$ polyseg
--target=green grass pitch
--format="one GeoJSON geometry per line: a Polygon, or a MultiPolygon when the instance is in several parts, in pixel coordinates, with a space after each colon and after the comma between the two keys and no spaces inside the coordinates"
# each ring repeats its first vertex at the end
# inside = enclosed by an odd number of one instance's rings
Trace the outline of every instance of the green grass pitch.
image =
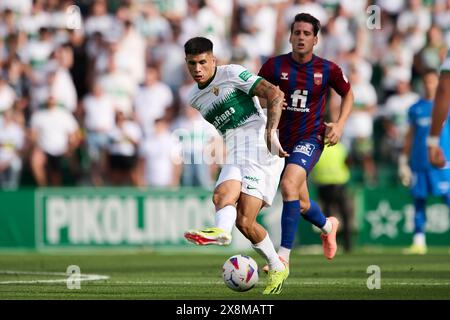
{"type": "MultiPolygon", "coordinates": [[[[218,249],[214,251],[206,249],[182,252],[168,251],[127,250],[51,252],[42,253],[24,252],[0,252],[0,299],[135,299],[166,300],[170,299],[229,300],[263,300],[267,299],[308,300],[324,299],[328,300],[355,299],[361,300],[372,299],[450,299],[450,254],[447,248],[432,248],[426,256],[406,256],[401,254],[401,249],[382,249],[370,252],[359,250],[351,254],[338,254],[333,261],[328,261],[321,255],[313,255],[295,251],[292,255],[290,266],[291,273],[280,296],[262,296],[266,276],[260,272],[260,279],[256,287],[248,292],[240,293],[232,291],[226,287],[221,278],[221,269],[225,259],[238,252],[222,251],[218,249]],[[69,265],[79,265],[82,274],[109,276],[109,279],[85,281],[80,282],[80,289],[68,289],[64,274],[69,265]],[[379,266],[381,273],[381,288],[368,290],[367,281],[371,274],[367,273],[367,268],[372,265],[379,266]],[[42,280],[53,280],[49,284],[42,280]]],[[[264,261],[254,252],[245,252],[256,260],[261,269],[264,261]]]]}

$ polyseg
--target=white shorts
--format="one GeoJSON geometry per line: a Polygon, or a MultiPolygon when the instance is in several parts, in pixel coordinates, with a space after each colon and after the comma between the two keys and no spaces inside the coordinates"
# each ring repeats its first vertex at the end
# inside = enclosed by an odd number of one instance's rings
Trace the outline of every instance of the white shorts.
{"type": "Polygon", "coordinates": [[[227,148],[227,160],[223,167],[216,183],[216,187],[226,180],[237,180],[241,182],[241,192],[263,200],[268,207],[271,205],[277,191],[281,174],[284,167],[285,159],[272,155],[268,150],[263,135],[259,134],[255,136],[247,135],[245,139],[241,137],[237,138],[238,143],[233,143],[231,150],[227,148]]]}

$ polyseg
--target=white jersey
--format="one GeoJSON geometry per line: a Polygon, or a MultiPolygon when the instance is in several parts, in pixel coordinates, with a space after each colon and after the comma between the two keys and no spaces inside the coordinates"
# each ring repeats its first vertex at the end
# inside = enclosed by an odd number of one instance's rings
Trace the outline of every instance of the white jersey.
{"type": "Polygon", "coordinates": [[[235,129],[251,122],[266,123],[266,118],[257,98],[252,95],[254,89],[258,83],[262,78],[251,73],[241,65],[228,65],[218,66],[212,79],[204,87],[195,86],[190,93],[188,99],[191,106],[200,111],[203,117],[210,123],[223,135],[230,129],[235,129]]]}
{"type": "Polygon", "coordinates": [[[51,109],[45,109],[37,111],[32,115],[30,122],[31,122],[30,127],[37,132],[37,145],[45,152],[53,156],[60,156],[67,152],[69,147],[69,136],[77,131],[79,128],[78,124],[74,116],[65,108],[54,107],[51,109]]]}
{"type": "Polygon", "coordinates": [[[189,95],[189,104],[200,112],[204,118],[216,128],[223,135],[226,145],[226,162],[223,166],[215,187],[228,180],[236,180],[241,181],[241,192],[248,194],[263,200],[266,206],[270,206],[276,193],[280,177],[285,161],[277,156],[271,155],[267,148],[264,137],[266,118],[257,98],[253,96],[253,90],[262,78],[251,73],[241,66],[237,65],[224,65],[216,68],[216,72],[212,79],[203,87],[194,87],[189,95]]]}

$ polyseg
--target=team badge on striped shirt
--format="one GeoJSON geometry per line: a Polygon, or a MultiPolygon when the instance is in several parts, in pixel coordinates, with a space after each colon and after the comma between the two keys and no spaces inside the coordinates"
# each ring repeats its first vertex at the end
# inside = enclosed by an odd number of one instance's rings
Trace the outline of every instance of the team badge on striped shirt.
{"type": "Polygon", "coordinates": [[[323,84],[322,83],[322,79],[323,77],[322,73],[314,73],[314,84],[319,85],[323,84]]]}

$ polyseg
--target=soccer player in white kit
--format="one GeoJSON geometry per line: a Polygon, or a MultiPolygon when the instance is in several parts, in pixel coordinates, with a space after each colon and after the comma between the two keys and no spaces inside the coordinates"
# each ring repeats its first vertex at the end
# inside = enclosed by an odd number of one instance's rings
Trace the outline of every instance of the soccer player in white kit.
{"type": "Polygon", "coordinates": [[[202,37],[191,38],[184,46],[188,70],[197,84],[189,94],[189,103],[201,113],[203,117],[215,127],[223,137],[227,149],[226,162],[223,166],[214,191],[213,200],[216,209],[215,218],[215,227],[198,230],[190,230],[185,233],[185,238],[198,245],[228,245],[231,241],[231,232],[234,224],[251,243],[253,248],[266,260],[269,266],[269,279],[263,294],[280,294],[283,284],[289,273],[288,266],[281,261],[267,232],[256,220],[256,216],[264,206],[270,206],[275,195],[284,163],[284,157],[289,156],[281,147],[276,132],[282,109],[284,95],[279,89],[262,78],[251,73],[240,65],[228,65],[216,66],[216,60],[213,54],[213,45],[210,40],[202,37]],[[257,97],[267,99],[267,118],[263,113],[257,97]]]}

